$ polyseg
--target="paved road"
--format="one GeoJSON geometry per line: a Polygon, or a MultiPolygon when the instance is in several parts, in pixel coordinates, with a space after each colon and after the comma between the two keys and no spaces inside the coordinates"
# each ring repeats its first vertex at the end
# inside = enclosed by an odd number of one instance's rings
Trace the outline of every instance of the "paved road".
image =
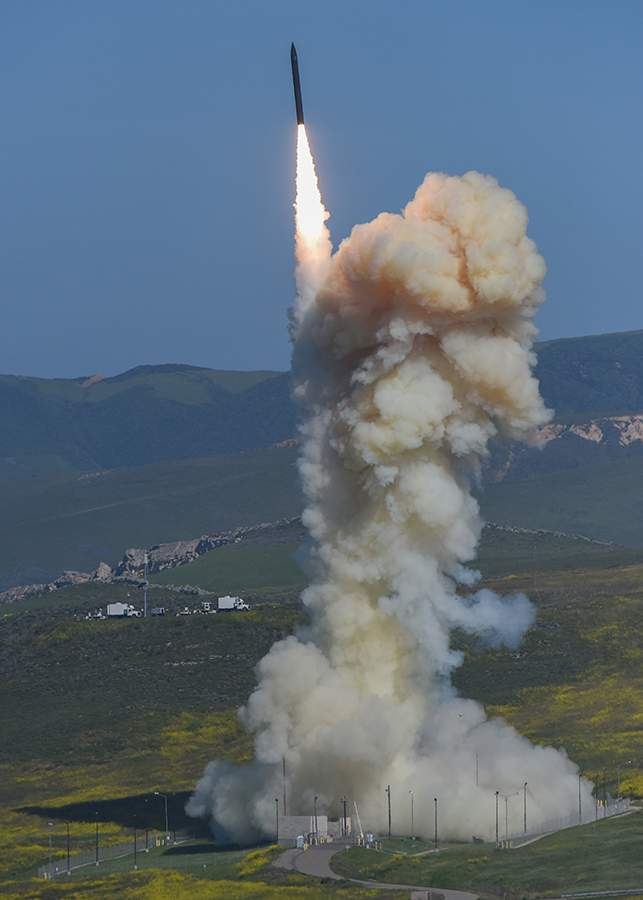
{"type": "MultiPolygon", "coordinates": [[[[331,843],[315,845],[306,850],[289,849],[272,863],[276,867],[322,878],[330,878],[341,881],[341,877],[334,873],[330,865],[331,857],[349,846],[343,840],[331,843]]],[[[476,900],[478,895],[468,892],[418,886],[379,883],[371,881],[360,881],[356,879],[347,879],[371,887],[395,889],[424,891],[433,890],[444,895],[445,900],[476,900]]]]}

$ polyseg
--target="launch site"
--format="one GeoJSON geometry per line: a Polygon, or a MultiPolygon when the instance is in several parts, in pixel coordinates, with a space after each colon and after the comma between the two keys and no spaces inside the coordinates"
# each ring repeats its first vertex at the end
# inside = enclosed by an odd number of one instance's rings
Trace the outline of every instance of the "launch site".
{"type": "Polygon", "coordinates": [[[2,64],[4,374],[0,374],[0,670],[3,704],[0,750],[0,899],[265,900],[568,900],[587,897],[643,900],[643,353],[639,267],[642,8],[636,2],[518,5],[507,2],[301,4],[244,0],[236,7],[172,0],[10,0],[0,9],[2,64]]]}

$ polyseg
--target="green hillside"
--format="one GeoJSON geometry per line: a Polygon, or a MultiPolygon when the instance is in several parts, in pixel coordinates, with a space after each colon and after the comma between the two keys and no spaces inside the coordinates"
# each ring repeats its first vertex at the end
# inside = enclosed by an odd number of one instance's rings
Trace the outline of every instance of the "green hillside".
{"type": "MultiPolygon", "coordinates": [[[[0,743],[0,817],[4,838],[0,880],[16,869],[26,878],[47,857],[47,823],[53,821],[57,852],[64,850],[64,820],[70,821],[75,843],[92,847],[94,823],[100,821],[101,839],[121,840],[134,824],[149,815],[155,828],[162,828],[162,808],[153,794],[154,789],[170,796],[173,821],[181,823],[181,805],[206,762],[215,756],[239,762],[249,759],[253,748],[234,715],[254,685],[254,665],[270,645],[305,619],[292,593],[253,594],[251,613],[111,621],[74,620],[73,616],[124,596],[125,586],[87,585],[66,589],[47,599],[48,608],[0,618],[0,687],[6,712],[0,743]],[[26,708],[31,712],[28,727],[23,723],[26,708]]],[[[643,642],[643,565],[615,567],[604,550],[608,567],[539,572],[537,590],[528,590],[538,609],[535,627],[528,633],[520,653],[485,649],[475,636],[454,635],[452,647],[463,650],[466,660],[453,679],[460,692],[483,702],[490,714],[505,716],[533,740],[567,748],[572,758],[590,773],[606,771],[607,789],[615,793],[616,766],[631,758],[635,764],[620,771],[623,793],[643,795],[643,775],[638,755],[643,697],[641,657],[643,642]]],[[[185,598],[157,588],[150,589],[151,602],[185,606],[185,598]]],[[[509,577],[494,585],[504,593],[526,585],[509,577]]],[[[515,553],[521,549],[508,537],[515,553]]]]}
{"type": "Polygon", "coordinates": [[[235,372],[211,370],[182,365],[141,366],[117,376],[52,380],[0,375],[0,478],[21,478],[69,471],[146,465],[150,463],[256,449],[294,437],[295,413],[289,397],[289,375],[276,372],[235,372]]]}
{"type": "Polygon", "coordinates": [[[12,584],[45,581],[66,568],[92,572],[101,560],[114,566],[128,547],[148,547],[156,543],[195,538],[201,535],[298,515],[302,509],[295,487],[296,448],[288,447],[195,459],[86,475],[71,474],[0,481],[0,527],[4,536],[0,552],[0,569],[4,577],[4,589],[12,584]]]}
{"type": "Polygon", "coordinates": [[[593,466],[587,466],[523,481],[515,480],[485,485],[475,491],[483,514],[488,521],[532,529],[544,529],[611,541],[628,546],[643,547],[643,459],[637,458],[593,466]]]}
{"type": "Polygon", "coordinates": [[[268,587],[305,585],[306,577],[293,558],[299,544],[287,542],[273,545],[225,545],[210,551],[191,563],[150,576],[150,581],[155,584],[193,585],[221,594],[231,592],[242,593],[268,587]]]}

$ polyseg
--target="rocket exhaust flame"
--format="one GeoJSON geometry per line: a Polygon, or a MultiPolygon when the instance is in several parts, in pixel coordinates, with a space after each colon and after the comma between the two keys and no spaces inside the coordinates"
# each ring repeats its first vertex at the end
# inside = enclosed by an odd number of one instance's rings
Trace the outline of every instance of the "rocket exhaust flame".
{"type": "MultiPolygon", "coordinates": [[[[388,816],[384,793],[388,784],[393,798],[416,792],[415,833],[431,833],[432,797],[441,800],[441,833],[448,838],[493,837],[495,796],[529,784],[531,821],[542,821],[574,812],[579,801],[576,768],[562,751],[532,746],[501,720],[487,720],[481,705],[455,696],[448,675],[463,659],[449,647],[452,628],[475,634],[492,645],[516,646],[535,615],[524,595],[503,599],[486,590],[459,592],[458,583],[472,588],[477,576],[464,565],[473,559],[482,524],[464,474],[498,431],[517,437],[549,419],[531,373],[534,312],[543,299],[544,263],[526,233],[527,213],[512,193],[475,171],[458,178],[429,173],[402,215],[382,214],[370,224],[356,226],[334,256],[304,126],[298,125],[296,224],[297,299],[291,312],[295,398],[302,412],[300,476],[306,500],[303,520],[311,536],[305,563],[312,580],[302,597],[312,619],[308,629],[275,644],[257,668],[258,685],[239,717],[255,736],[255,764],[239,769],[218,761],[209,764],[186,809],[193,815],[212,814],[214,834],[243,843],[274,834],[274,797],[281,795],[283,759],[287,764],[289,813],[308,814],[316,797],[319,811],[338,816],[343,795],[357,800],[367,828],[386,832],[388,816]]],[[[400,803],[394,831],[411,833],[400,803]]],[[[592,793],[582,782],[586,803],[592,793]]]]}

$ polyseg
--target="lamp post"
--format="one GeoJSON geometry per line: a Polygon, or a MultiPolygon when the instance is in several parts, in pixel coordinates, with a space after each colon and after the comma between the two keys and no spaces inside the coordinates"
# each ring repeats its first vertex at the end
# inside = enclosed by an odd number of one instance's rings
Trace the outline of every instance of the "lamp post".
{"type": "Polygon", "coordinates": [[[524,837],[527,833],[527,786],[528,782],[525,782],[523,787],[524,795],[524,837]]]}
{"type": "Polygon", "coordinates": [[[603,817],[606,818],[606,767],[604,767],[603,774],[603,817]]]}
{"type": "Polygon", "coordinates": [[[495,793],[495,842],[496,848],[499,844],[498,811],[499,797],[499,793],[497,790],[495,793]]]}
{"type": "Polygon", "coordinates": [[[345,795],[341,802],[342,802],[343,806],[343,837],[346,838],[347,836],[347,814],[346,810],[347,806],[347,798],[345,795]]]}
{"type": "Polygon", "coordinates": [[[414,824],[414,801],[413,792],[409,791],[411,798],[411,826],[412,836],[411,834],[412,847],[416,846],[415,845],[414,824]]]}
{"type": "Polygon", "coordinates": [[[48,824],[49,832],[49,876],[51,879],[52,873],[52,850],[51,829],[53,823],[49,822],[48,824]]]}
{"type": "Polygon", "coordinates": [[[134,870],[137,870],[137,832],[136,817],[134,813],[134,870]]]}
{"type": "Polygon", "coordinates": [[[98,866],[99,864],[99,833],[98,812],[96,812],[96,826],[95,849],[95,865],[98,866]]]}
{"type": "Polygon", "coordinates": [[[148,853],[149,851],[149,817],[148,798],[145,798],[145,830],[146,834],[145,839],[145,852],[148,853]]]}
{"type": "Polygon", "coordinates": [[[276,827],[277,843],[279,843],[279,813],[278,802],[279,804],[278,798],[275,799],[276,807],[276,827]]]}
{"type": "Polygon", "coordinates": [[[70,875],[70,840],[69,823],[70,822],[66,821],[67,837],[67,874],[70,875]]]}
{"type": "Polygon", "coordinates": [[[623,763],[617,766],[617,800],[620,801],[620,768],[627,765],[631,765],[631,760],[623,763]]]}
{"type": "Polygon", "coordinates": [[[390,784],[385,791],[388,796],[388,839],[391,840],[391,805],[390,784]]]}
{"type": "Polygon", "coordinates": [[[438,802],[437,798],[434,798],[434,846],[435,852],[437,852],[438,838],[438,802]]]}
{"type": "Polygon", "coordinates": [[[169,844],[169,838],[168,815],[167,796],[157,791],[154,792],[155,795],[164,797],[165,803],[165,819],[166,841],[166,845],[169,844]]]}
{"type": "Polygon", "coordinates": [[[314,797],[314,835],[315,833],[314,841],[316,845],[318,842],[318,834],[317,811],[317,801],[318,797],[316,794],[314,797]]]}
{"type": "Polygon", "coordinates": [[[505,800],[506,810],[506,836],[505,838],[508,842],[508,800],[510,796],[514,796],[519,794],[519,790],[509,795],[503,795],[505,800]]]}
{"type": "Polygon", "coordinates": [[[579,774],[579,787],[578,791],[579,811],[579,824],[582,824],[582,813],[581,790],[581,786],[582,774],[584,770],[584,767],[581,767],[579,774]]]}

